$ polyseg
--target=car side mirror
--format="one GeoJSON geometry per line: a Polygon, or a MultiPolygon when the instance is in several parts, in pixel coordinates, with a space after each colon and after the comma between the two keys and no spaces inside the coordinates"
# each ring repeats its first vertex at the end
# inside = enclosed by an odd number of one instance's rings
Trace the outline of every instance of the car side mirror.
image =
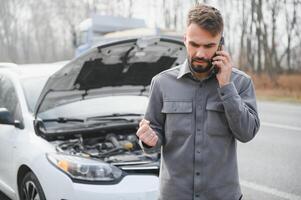
{"type": "Polygon", "coordinates": [[[24,128],[23,124],[19,121],[18,120],[14,120],[10,112],[5,108],[0,108],[0,124],[9,125],[13,125],[18,128],[22,129],[24,128]]]}

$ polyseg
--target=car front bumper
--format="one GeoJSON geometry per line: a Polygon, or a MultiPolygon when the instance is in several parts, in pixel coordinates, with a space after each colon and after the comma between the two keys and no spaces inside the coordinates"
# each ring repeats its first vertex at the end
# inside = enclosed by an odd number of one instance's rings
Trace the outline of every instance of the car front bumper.
{"type": "MultiPolygon", "coordinates": [[[[156,200],[158,197],[159,180],[158,177],[150,175],[129,175],[124,177],[122,181],[115,185],[97,185],[75,184],[73,185],[74,193],[74,200],[133,200],[156,200]]],[[[65,200],[71,200],[71,198],[65,200]]]]}
{"type": "Polygon", "coordinates": [[[76,183],[72,181],[70,177],[61,171],[51,164],[45,159],[41,159],[39,163],[36,163],[34,172],[37,176],[45,194],[47,200],[155,200],[158,198],[159,184],[159,177],[155,175],[140,174],[138,175],[128,175],[124,176],[120,182],[115,184],[102,184],[80,183],[76,183]]]}

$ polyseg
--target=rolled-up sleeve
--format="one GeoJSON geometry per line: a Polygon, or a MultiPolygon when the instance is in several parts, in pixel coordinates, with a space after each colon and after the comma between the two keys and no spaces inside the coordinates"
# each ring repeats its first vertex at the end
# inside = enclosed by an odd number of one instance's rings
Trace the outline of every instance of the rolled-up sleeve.
{"type": "Polygon", "coordinates": [[[161,113],[162,107],[163,106],[162,93],[159,86],[158,76],[155,76],[152,80],[150,88],[149,101],[146,111],[145,115],[145,119],[149,121],[150,121],[150,127],[154,130],[158,137],[159,138],[157,143],[155,147],[150,147],[146,145],[142,142],[140,140],[140,145],[144,152],[147,153],[152,153],[160,151],[161,145],[163,144],[164,140],[164,124],[165,118],[163,113],[161,113]]]}
{"type": "Polygon", "coordinates": [[[243,78],[237,83],[241,86],[238,92],[233,82],[220,88],[218,88],[218,92],[221,100],[222,100],[227,120],[230,128],[235,138],[242,142],[247,142],[251,140],[255,136],[259,129],[260,125],[260,121],[258,116],[255,92],[252,80],[248,78],[243,78]]]}

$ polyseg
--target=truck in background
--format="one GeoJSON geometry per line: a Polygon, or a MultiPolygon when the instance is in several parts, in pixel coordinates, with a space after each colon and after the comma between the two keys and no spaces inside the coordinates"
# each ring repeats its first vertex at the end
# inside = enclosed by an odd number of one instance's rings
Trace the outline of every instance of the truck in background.
{"type": "Polygon", "coordinates": [[[114,16],[107,16],[94,14],[91,18],[89,18],[80,23],[77,29],[76,48],[75,52],[75,56],[79,55],[86,51],[96,44],[104,40],[108,40],[116,38],[140,37],[145,36],[151,36],[158,35],[172,37],[179,39],[183,39],[183,33],[176,32],[172,30],[161,29],[157,27],[153,28],[147,27],[143,19],[131,18],[118,17],[114,16]]]}
{"type": "Polygon", "coordinates": [[[87,19],[80,23],[77,29],[76,47],[75,54],[77,56],[84,52],[103,39],[104,39],[106,34],[118,31],[128,30],[131,29],[142,28],[146,27],[145,21],[141,19],[131,18],[127,18],[114,16],[110,16],[94,14],[92,17],[87,19]]]}

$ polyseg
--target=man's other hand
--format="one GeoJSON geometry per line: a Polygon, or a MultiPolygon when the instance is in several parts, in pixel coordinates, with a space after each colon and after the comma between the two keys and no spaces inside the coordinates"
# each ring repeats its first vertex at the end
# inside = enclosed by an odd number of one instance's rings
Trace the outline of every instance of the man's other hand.
{"type": "Polygon", "coordinates": [[[143,118],[139,124],[139,128],[136,134],[141,141],[145,144],[151,147],[153,147],[157,144],[158,138],[157,134],[154,132],[150,126],[150,122],[144,119],[143,118]]]}

